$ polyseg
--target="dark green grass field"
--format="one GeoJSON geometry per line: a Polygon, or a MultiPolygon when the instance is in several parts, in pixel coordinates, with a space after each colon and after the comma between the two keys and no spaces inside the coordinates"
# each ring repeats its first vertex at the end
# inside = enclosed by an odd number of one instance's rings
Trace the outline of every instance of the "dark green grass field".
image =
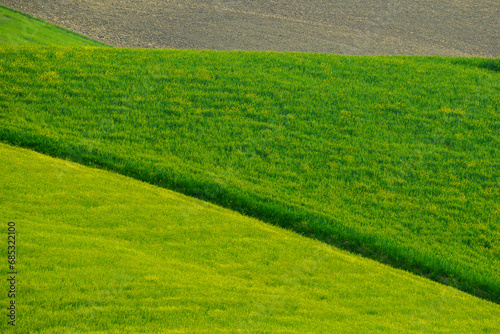
{"type": "Polygon", "coordinates": [[[33,17],[27,14],[10,9],[0,5],[0,46],[31,46],[36,45],[47,46],[51,45],[68,46],[104,46],[104,44],[75,33],[57,26],[33,17]]]}
{"type": "Polygon", "coordinates": [[[494,59],[426,57],[352,57],[321,54],[112,49],[108,48],[28,47],[0,49],[0,140],[52,155],[111,170],[157,185],[198,197],[433,279],[495,302],[500,302],[500,188],[500,124],[498,111],[500,92],[498,61],[494,59]]]}
{"type": "MultiPolygon", "coordinates": [[[[17,287],[16,298],[16,327],[6,324],[7,281],[1,284],[3,316],[0,325],[1,333],[335,333],[499,333],[500,306],[457,290],[349,253],[214,205],[113,173],[91,168],[0,143],[0,214],[2,239],[6,241],[7,221],[15,221],[17,287]]],[[[7,265],[0,265],[2,282],[7,275],[7,265]]]]}

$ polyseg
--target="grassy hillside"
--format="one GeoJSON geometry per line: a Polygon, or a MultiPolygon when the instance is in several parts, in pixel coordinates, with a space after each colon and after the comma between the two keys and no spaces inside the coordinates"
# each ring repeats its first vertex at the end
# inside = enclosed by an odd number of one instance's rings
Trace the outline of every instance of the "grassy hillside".
{"type": "Polygon", "coordinates": [[[16,46],[37,45],[48,46],[52,45],[67,46],[103,46],[104,44],[38,19],[31,16],[8,8],[0,5],[0,46],[16,46]]]}
{"type": "MultiPolygon", "coordinates": [[[[12,221],[16,224],[18,286],[16,333],[271,333],[494,333],[500,330],[500,306],[445,286],[343,251],[216,206],[125,177],[0,144],[0,214],[2,239],[6,240],[7,222],[12,221]]],[[[0,324],[0,331],[7,334],[11,330],[4,319],[0,324]]],[[[6,266],[1,265],[1,277],[7,277],[6,266]]]]}
{"type": "Polygon", "coordinates": [[[297,1],[283,0],[163,0],[159,1],[143,0],[77,0],[0,0],[0,3],[31,13],[72,30],[81,32],[115,46],[134,48],[155,48],[272,51],[289,51],[365,55],[434,55],[500,57],[498,14],[498,0],[477,0],[473,2],[461,0],[376,0],[372,1],[352,0],[301,0],[297,1]]]}
{"type": "Polygon", "coordinates": [[[216,203],[412,271],[491,300],[500,301],[500,191],[498,184],[500,169],[499,72],[496,60],[429,57],[350,57],[316,54],[107,49],[106,48],[38,48],[0,49],[0,140],[73,160],[106,168],[216,203]]]}

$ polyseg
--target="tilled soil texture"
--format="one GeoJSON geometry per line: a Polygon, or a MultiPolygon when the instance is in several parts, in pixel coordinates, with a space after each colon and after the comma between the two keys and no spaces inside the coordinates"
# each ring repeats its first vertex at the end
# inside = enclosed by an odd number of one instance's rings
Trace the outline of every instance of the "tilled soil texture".
{"type": "Polygon", "coordinates": [[[160,48],[234,50],[258,50],[320,52],[355,55],[393,55],[397,54],[500,57],[500,2],[496,0],[371,0],[329,0],[171,0],[0,0],[0,4],[23,11],[113,46],[139,48],[160,48]]]}

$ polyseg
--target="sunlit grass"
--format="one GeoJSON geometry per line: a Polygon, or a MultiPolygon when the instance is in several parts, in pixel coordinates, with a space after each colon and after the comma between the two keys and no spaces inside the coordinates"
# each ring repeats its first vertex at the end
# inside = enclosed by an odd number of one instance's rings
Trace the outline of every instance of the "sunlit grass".
{"type": "MultiPolygon", "coordinates": [[[[2,236],[6,233],[8,220],[16,222],[18,265],[17,324],[16,333],[255,333],[494,333],[500,330],[500,307],[462,292],[326,245],[225,209],[126,177],[45,156],[26,150],[0,144],[0,215],[2,236]]],[[[12,332],[4,319],[0,324],[1,333],[12,332]]],[[[6,266],[0,266],[1,277],[6,277],[6,266]]]]}
{"type": "Polygon", "coordinates": [[[33,17],[27,14],[16,11],[0,5],[0,46],[10,46],[10,47],[39,45],[44,46],[54,45],[65,46],[103,46],[104,44],[49,23],[33,17]]]}
{"type": "Polygon", "coordinates": [[[483,297],[498,301],[500,296],[499,159],[499,74],[491,68],[492,60],[436,57],[351,57],[331,55],[263,52],[221,52],[178,50],[142,50],[55,47],[0,49],[0,140],[73,160],[106,168],[213,202],[418,273],[483,297]]]}

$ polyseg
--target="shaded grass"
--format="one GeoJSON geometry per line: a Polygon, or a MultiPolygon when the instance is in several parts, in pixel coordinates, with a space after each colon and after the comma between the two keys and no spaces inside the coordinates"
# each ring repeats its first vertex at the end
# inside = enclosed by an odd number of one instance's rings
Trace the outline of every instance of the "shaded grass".
{"type": "Polygon", "coordinates": [[[28,14],[17,11],[0,5],[0,46],[9,46],[13,47],[22,46],[31,46],[35,45],[46,46],[58,45],[61,46],[105,46],[105,44],[47,22],[34,17],[28,14]]]}
{"type": "MultiPolygon", "coordinates": [[[[157,187],[115,174],[48,157],[27,150],[0,145],[0,220],[16,222],[18,288],[16,333],[102,332],[111,333],[177,332],[196,333],[323,333],[330,332],[353,333],[437,333],[445,332],[462,333],[497,332],[500,328],[500,307],[462,292],[326,245],[225,209],[157,187]]],[[[0,325],[1,332],[9,333],[5,320],[0,325]]],[[[0,273],[6,277],[6,266],[0,266],[0,273]]],[[[1,234],[7,232],[6,222],[1,234]]]]}
{"type": "Polygon", "coordinates": [[[23,48],[15,50],[1,50],[1,83],[4,94],[0,96],[0,140],[76,161],[102,167],[213,202],[425,276],[497,302],[500,295],[499,258],[500,253],[499,204],[499,75],[479,67],[490,60],[434,57],[351,57],[315,54],[106,49],[96,48],[23,48]]]}

